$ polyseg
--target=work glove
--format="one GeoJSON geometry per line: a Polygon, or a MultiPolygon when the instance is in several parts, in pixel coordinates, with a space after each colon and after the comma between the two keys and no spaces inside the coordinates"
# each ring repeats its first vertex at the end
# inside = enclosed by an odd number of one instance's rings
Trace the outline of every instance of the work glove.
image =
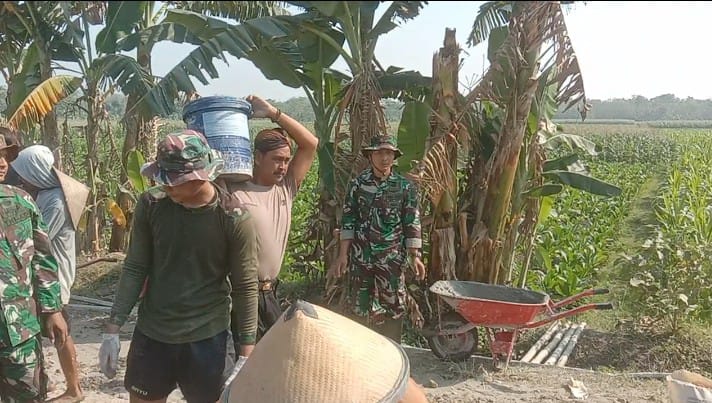
{"type": "Polygon", "coordinates": [[[111,379],[115,377],[118,369],[118,359],[120,348],[119,333],[103,333],[102,335],[103,341],[99,351],[99,363],[101,371],[107,378],[111,379]]]}
{"type": "Polygon", "coordinates": [[[239,356],[238,360],[234,366],[232,371],[230,375],[225,382],[223,386],[223,390],[225,390],[229,389],[230,385],[237,375],[243,366],[247,359],[247,357],[243,356],[239,356]]]}

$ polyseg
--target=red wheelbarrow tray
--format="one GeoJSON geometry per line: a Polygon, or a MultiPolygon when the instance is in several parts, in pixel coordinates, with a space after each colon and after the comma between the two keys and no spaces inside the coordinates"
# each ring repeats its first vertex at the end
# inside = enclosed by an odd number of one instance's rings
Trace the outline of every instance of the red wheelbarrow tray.
{"type": "Polygon", "coordinates": [[[505,286],[467,281],[443,280],[436,282],[430,287],[430,291],[438,295],[466,320],[472,324],[488,327],[507,329],[534,328],[561,318],[573,315],[591,309],[612,309],[611,303],[583,305],[567,311],[557,312],[557,308],[567,305],[586,296],[609,293],[607,289],[594,289],[588,290],[558,302],[554,303],[547,294],[524,289],[505,286]]]}

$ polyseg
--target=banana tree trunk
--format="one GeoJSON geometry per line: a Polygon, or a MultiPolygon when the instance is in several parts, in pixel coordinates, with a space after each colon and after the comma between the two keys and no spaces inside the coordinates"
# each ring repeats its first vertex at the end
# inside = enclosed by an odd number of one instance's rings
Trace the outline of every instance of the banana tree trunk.
{"type": "MultiPolygon", "coordinates": [[[[64,169],[62,160],[61,149],[61,142],[60,133],[54,110],[52,110],[47,113],[43,119],[43,127],[42,138],[43,144],[53,150],[55,158],[55,167],[61,170],[64,169]]],[[[39,52],[40,62],[40,77],[42,82],[51,78],[52,77],[51,56],[45,43],[41,43],[40,48],[44,50],[39,52]]]]}
{"type": "MultiPolygon", "coordinates": [[[[526,200],[522,193],[524,190],[529,178],[530,166],[528,162],[530,158],[529,152],[537,150],[529,145],[524,144],[520,153],[519,159],[512,192],[510,214],[509,225],[505,227],[505,242],[503,246],[503,251],[511,251],[511,253],[503,253],[503,259],[498,276],[503,282],[508,283],[511,281],[511,277],[515,261],[515,253],[518,242],[520,238],[520,226],[522,222],[523,209],[526,200]]],[[[529,142],[537,137],[534,135],[529,135],[529,142]]]]}
{"type": "MultiPolygon", "coordinates": [[[[434,207],[432,231],[430,237],[429,283],[444,279],[455,279],[456,275],[455,233],[457,185],[457,143],[449,142],[446,147],[449,170],[446,174],[446,183],[442,194],[434,207]]],[[[459,109],[457,104],[458,86],[459,58],[460,48],[456,41],[455,30],[446,29],[443,47],[433,56],[433,109],[435,113],[432,122],[430,135],[426,145],[428,149],[441,138],[448,135],[458,115],[459,109]]]]}
{"type": "Polygon", "coordinates": [[[89,202],[90,208],[87,214],[87,237],[85,241],[84,250],[93,253],[98,253],[102,248],[101,234],[102,230],[101,219],[102,203],[99,196],[101,192],[99,188],[101,182],[98,177],[99,173],[98,143],[100,111],[98,101],[99,94],[96,82],[88,82],[87,99],[87,106],[88,110],[87,123],[85,130],[87,149],[87,153],[85,162],[87,175],[87,183],[90,189],[89,202]]]}
{"type": "MultiPolygon", "coordinates": [[[[130,93],[127,101],[126,109],[131,111],[130,115],[126,117],[126,135],[123,143],[121,157],[121,168],[119,183],[124,184],[128,182],[127,167],[129,153],[137,148],[141,150],[146,159],[154,157],[147,151],[155,148],[155,137],[146,134],[152,130],[147,130],[147,122],[153,117],[146,115],[142,109],[135,107],[142,95],[137,93],[130,93]]],[[[112,232],[109,247],[110,251],[123,251],[127,246],[127,235],[130,231],[132,220],[132,201],[130,196],[121,190],[117,190],[116,201],[126,217],[125,225],[121,225],[116,220],[112,225],[112,232]]],[[[137,62],[144,68],[150,71],[151,67],[151,49],[142,43],[137,50],[137,62]]]]}
{"type": "Polygon", "coordinates": [[[503,257],[513,254],[516,243],[507,240],[508,235],[517,236],[509,232],[517,220],[517,211],[512,210],[513,192],[529,117],[539,80],[539,56],[549,28],[548,24],[554,9],[549,3],[521,2],[515,5],[507,38],[496,56],[498,69],[487,71],[483,86],[476,89],[484,97],[498,101],[504,108],[505,114],[494,153],[484,166],[491,167],[476,179],[483,187],[474,198],[475,224],[468,237],[472,243],[466,265],[460,269],[465,272],[469,280],[491,283],[503,283],[506,278],[506,268],[502,266],[503,257]]]}

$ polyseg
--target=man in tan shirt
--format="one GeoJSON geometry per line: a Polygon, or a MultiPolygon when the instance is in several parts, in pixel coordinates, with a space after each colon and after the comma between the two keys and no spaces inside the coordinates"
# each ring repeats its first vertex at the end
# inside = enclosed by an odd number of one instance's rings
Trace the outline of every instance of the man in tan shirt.
{"type": "Polygon", "coordinates": [[[280,317],[282,311],[275,292],[291,225],[291,210],[293,201],[315,158],[318,144],[318,138],[305,127],[294,119],[257,96],[249,96],[245,99],[252,104],[253,118],[268,118],[279,127],[263,130],[257,134],[254,140],[254,159],[252,180],[244,182],[231,182],[226,184],[229,191],[237,197],[254,217],[260,239],[258,275],[259,280],[258,341],[280,317]],[[290,138],[296,143],[296,151],[292,155],[292,145],[290,138]]]}

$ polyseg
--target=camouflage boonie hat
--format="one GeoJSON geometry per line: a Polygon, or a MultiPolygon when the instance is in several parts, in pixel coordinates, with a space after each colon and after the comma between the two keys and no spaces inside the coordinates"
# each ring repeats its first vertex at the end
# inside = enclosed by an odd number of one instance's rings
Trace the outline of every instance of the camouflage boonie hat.
{"type": "Polygon", "coordinates": [[[369,151],[375,151],[383,149],[392,150],[395,154],[395,158],[399,158],[402,154],[396,144],[396,140],[393,136],[381,135],[380,136],[376,136],[371,139],[370,145],[362,148],[362,152],[365,156],[369,151]]]}
{"type": "Polygon", "coordinates": [[[5,150],[7,150],[8,154],[7,158],[8,162],[12,161],[13,160],[17,157],[18,153],[18,146],[15,144],[10,144],[8,145],[5,139],[4,135],[0,134],[0,151],[5,150]]]}
{"type": "Polygon", "coordinates": [[[145,176],[150,178],[160,185],[176,186],[194,180],[212,181],[217,177],[223,166],[223,161],[214,150],[210,148],[204,136],[194,130],[185,130],[181,133],[168,134],[157,146],[157,161],[142,166],[141,173],[145,176]]]}

